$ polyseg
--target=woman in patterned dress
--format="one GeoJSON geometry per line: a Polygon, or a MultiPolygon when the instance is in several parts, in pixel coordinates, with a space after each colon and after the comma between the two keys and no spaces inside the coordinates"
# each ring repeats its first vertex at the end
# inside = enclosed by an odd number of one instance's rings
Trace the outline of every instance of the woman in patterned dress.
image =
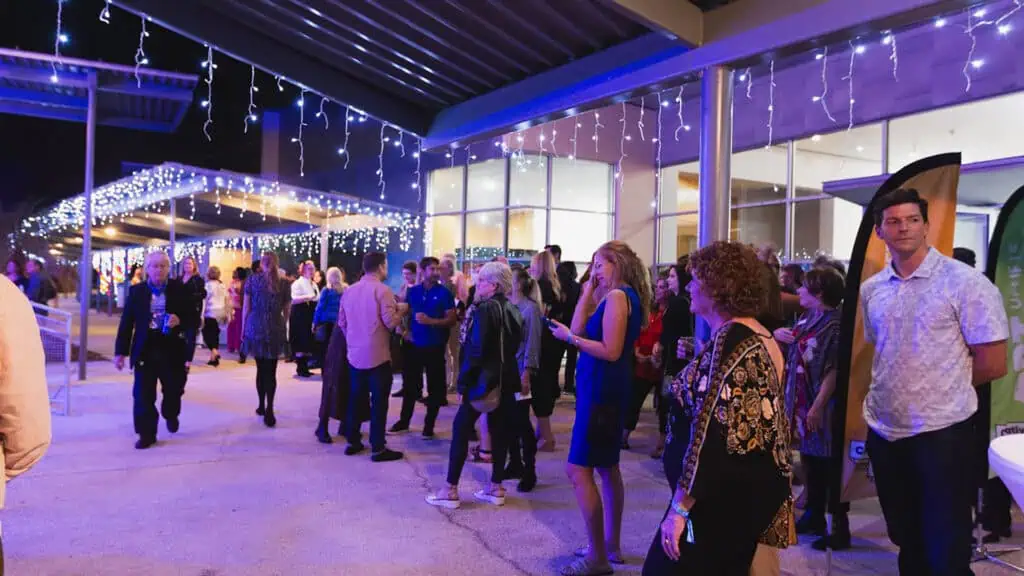
{"type": "Polygon", "coordinates": [[[673,381],[669,400],[681,406],[686,424],[678,428],[675,417],[670,425],[670,435],[688,434],[687,448],[675,484],[674,495],[649,551],[643,570],[644,575],[697,575],[748,576],[759,544],[781,548],[789,545],[791,517],[789,428],[783,407],[782,354],[771,333],[755,320],[765,298],[763,283],[749,281],[760,277],[762,265],[751,247],[733,242],[716,242],[692,254],[688,266],[693,277],[688,286],[692,312],[708,320],[713,335],[694,360],[673,381]]]}
{"type": "Polygon", "coordinates": [[[277,387],[276,372],[278,359],[283,352],[286,339],[285,327],[290,309],[290,292],[287,281],[280,277],[277,255],[272,252],[265,252],[261,258],[261,270],[248,278],[244,288],[242,353],[254,357],[257,366],[256,383],[259,404],[255,414],[262,416],[266,427],[275,427],[274,401],[277,387]]]}
{"type": "Polygon", "coordinates": [[[849,547],[851,538],[848,519],[849,503],[839,503],[835,509],[827,491],[835,483],[841,464],[832,456],[832,422],[841,312],[839,308],[843,295],[845,281],[835,268],[822,266],[808,271],[798,292],[801,306],[808,311],[798,321],[792,330],[781,328],[775,332],[776,339],[789,345],[786,369],[786,413],[791,417],[793,434],[800,438],[801,461],[807,470],[807,507],[795,527],[798,533],[822,536],[812,544],[813,549],[824,550],[831,539],[833,549],[841,550],[849,547]],[[833,532],[830,538],[825,535],[825,518],[826,508],[833,513],[833,532]]]}

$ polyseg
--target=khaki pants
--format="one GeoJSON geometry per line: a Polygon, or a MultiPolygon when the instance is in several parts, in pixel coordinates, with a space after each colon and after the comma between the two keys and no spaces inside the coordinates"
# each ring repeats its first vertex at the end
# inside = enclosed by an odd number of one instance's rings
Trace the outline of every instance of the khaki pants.
{"type": "Polygon", "coordinates": [[[762,544],[758,544],[750,570],[750,576],[780,576],[781,572],[779,553],[779,549],[762,544]]]}

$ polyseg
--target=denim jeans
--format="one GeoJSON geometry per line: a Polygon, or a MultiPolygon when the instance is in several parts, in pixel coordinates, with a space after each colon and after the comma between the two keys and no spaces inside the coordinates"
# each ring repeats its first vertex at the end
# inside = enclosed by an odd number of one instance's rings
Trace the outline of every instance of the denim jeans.
{"type": "Polygon", "coordinates": [[[386,422],[389,400],[393,379],[390,361],[370,369],[358,369],[353,367],[351,371],[351,380],[352,392],[349,402],[346,420],[347,430],[347,441],[351,444],[361,444],[360,420],[358,416],[359,399],[369,394],[371,407],[370,412],[370,443],[372,451],[376,453],[384,449],[386,445],[386,422]]]}

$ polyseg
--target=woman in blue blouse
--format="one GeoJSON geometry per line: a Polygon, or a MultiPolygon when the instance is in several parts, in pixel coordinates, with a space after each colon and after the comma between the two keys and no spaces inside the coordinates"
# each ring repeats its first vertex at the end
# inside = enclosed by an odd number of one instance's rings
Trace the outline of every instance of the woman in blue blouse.
{"type": "Polygon", "coordinates": [[[337,400],[341,397],[337,394],[338,380],[341,372],[348,373],[348,365],[343,355],[341,359],[334,358],[330,361],[344,363],[340,370],[329,370],[325,361],[325,354],[332,338],[339,337],[335,332],[341,332],[336,328],[342,295],[347,286],[344,282],[344,275],[340,268],[330,267],[326,274],[326,287],[320,291],[318,302],[313,317],[313,323],[316,333],[316,352],[318,356],[318,364],[321,368],[322,384],[322,392],[318,426],[315,433],[320,442],[330,444],[332,440],[328,428],[329,419],[333,416],[340,421],[344,415],[334,407],[338,405],[337,400]]]}
{"type": "Polygon", "coordinates": [[[576,384],[576,416],[572,434],[567,473],[573,483],[576,497],[587,527],[589,544],[576,550],[577,560],[562,570],[563,576],[597,576],[612,573],[610,563],[624,563],[620,545],[621,524],[624,502],[624,487],[619,465],[619,453],[628,407],[632,405],[634,345],[643,323],[648,316],[652,298],[648,271],[632,249],[622,241],[610,241],[600,247],[593,257],[590,280],[586,282],[572,321],[572,329],[552,319],[551,324],[553,335],[579,349],[576,384]],[[595,468],[602,479],[602,491],[598,492],[594,477],[595,468]]]}

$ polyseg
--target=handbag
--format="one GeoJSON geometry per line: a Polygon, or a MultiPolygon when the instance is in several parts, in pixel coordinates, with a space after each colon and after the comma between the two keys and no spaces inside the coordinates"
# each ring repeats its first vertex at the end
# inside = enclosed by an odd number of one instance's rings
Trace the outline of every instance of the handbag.
{"type": "Polygon", "coordinates": [[[472,407],[479,412],[484,414],[492,412],[499,406],[503,387],[502,382],[505,362],[504,351],[505,311],[504,305],[501,309],[501,321],[499,335],[499,344],[500,356],[498,385],[492,388],[488,388],[487,372],[483,370],[478,379],[477,385],[471,391],[470,402],[472,407]],[[486,390],[478,399],[471,396],[475,392],[479,393],[480,390],[486,390]]]}

